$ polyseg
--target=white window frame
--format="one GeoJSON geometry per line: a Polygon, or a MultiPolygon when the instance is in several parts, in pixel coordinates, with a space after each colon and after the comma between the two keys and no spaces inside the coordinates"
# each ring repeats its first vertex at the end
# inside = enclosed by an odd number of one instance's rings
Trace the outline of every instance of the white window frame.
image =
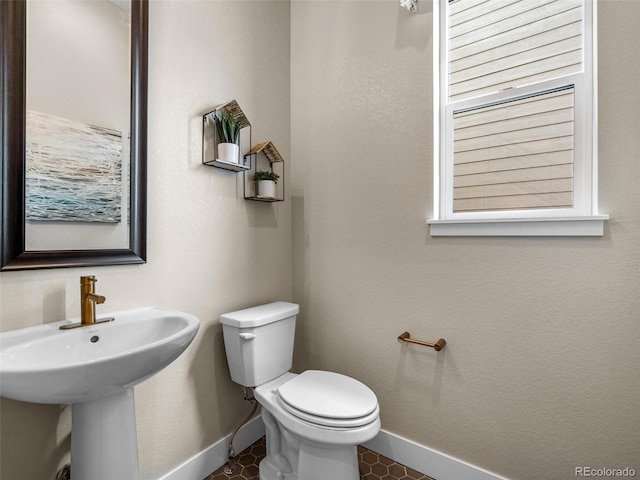
{"type": "Polygon", "coordinates": [[[433,0],[434,30],[434,205],[433,218],[428,220],[431,236],[603,236],[604,222],[610,217],[598,213],[597,164],[597,95],[596,0],[584,0],[584,25],[583,72],[523,87],[510,89],[482,97],[481,104],[477,98],[460,101],[448,105],[448,64],[446,38],[446,11],[448,0],[433,0]],[[557,209],[464,212],[453,212],[453,112],[476,106],[504,102],[540,92],[563,87],[574,84],[575,103],[574,164],[574,204],[573,208],[557,209]]]}

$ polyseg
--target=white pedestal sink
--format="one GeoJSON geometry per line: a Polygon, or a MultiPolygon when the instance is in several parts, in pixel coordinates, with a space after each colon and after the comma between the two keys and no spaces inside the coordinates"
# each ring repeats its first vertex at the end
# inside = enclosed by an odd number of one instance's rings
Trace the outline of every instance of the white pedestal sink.
{"type": "Polygon", "coordinates": [[[192,315],[172,310],[155,307],[137,309],[111,313],[103,316],[113,317],[115,321],[71,330],[60,330],[59,326],[69,322],[58,322],[35,327],[0,333],[0,395],[20,401],[55,404],[72,404],[72,431],[71,464],[72,478],[76,480],[139,480],[139,475],[133,387],[167,366],[185,350],[194,338],[199,328],[199,320],[192,315]]]}

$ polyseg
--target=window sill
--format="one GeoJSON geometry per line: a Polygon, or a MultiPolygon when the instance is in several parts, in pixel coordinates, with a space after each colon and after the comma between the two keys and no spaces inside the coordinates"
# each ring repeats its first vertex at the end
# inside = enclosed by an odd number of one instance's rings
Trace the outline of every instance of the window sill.
{"type": "Polygon", "coordinates": [[[603,236],[604,222],[609,219],[609,215],[593,215],[595,216],[576,217],[505,219],[476,219],[446,220],[426,220],[430,227],[430,236],[603,236]]]}

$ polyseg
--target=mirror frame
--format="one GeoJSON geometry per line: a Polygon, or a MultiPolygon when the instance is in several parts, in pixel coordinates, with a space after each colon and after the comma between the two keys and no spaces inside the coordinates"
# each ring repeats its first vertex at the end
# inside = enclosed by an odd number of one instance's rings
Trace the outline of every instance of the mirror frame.
{"type": "Polygon", "coordinates": [[[25,245],[25,183],[26,161],[25,153],[26,81],[26,0],[0,1],[0,115],[2,180],[0,184],[1,217],[0,248],[0,271],[34,269],[146,263],[147,136],[148,35],[148,0],[131,0],[131,80],[130,137],[131,141],[130,162],[129,248],[110,249],[27,251],[25,245]]]}

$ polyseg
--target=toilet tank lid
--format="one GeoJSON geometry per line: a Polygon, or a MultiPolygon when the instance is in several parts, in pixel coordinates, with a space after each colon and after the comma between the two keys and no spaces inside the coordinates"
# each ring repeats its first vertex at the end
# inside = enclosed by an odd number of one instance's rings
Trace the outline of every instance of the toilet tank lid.
{"type": "Polygon", "coordinates": [[[220,316],[220,321],[223,325],[227,325],[239,328],[248,328],[255,327],[275,322],[299,314],[299,305],[292,303],[281,301],[271,303],[223,314],[220,316]]]}

